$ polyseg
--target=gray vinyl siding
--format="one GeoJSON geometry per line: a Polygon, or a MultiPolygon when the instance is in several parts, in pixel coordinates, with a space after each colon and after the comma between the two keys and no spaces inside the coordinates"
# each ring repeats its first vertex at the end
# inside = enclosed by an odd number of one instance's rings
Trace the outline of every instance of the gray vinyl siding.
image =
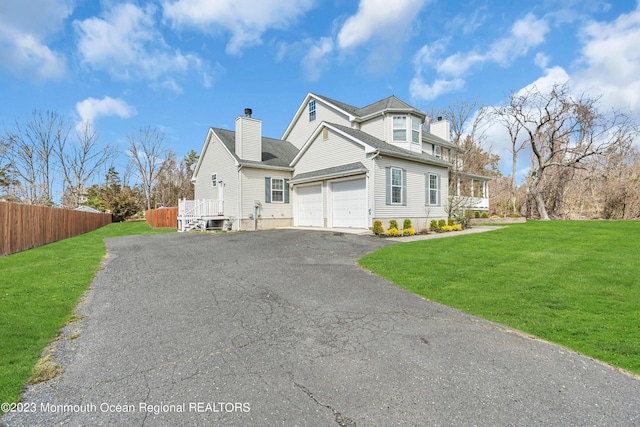
{"type": "Polygon", "coordinates": [[[362,162],[366,167],[370,167],[364,151],[364,147],[336,133],[332,130],[329,130],[327,140],[324,139],[321,131],[316,138],[295,165],[295,173],[298,174],[315,171],[356,162],[362,162]]]}
{"type": "Polygon", "coordinates": [[[261,207],[259,213],[261,219],[293,219],[293,199],[291,191],[289,197],[289,203],[266,203],[265,198],[265,177],[291,179],[291,172],[258,168],[245,167],[241,168],[242,190],[242,219],[247,219],[249,214],[253,214],[254,208],[254,201],[258,199],[261,203],[261,207]]]}
{"type": "Polygon", "coordinates": [[[304,145],[307,140],[313,133],[320,123],[325,122],[341,124],[345,126],[351,126],[347,116],[334,109],[329,107],[319,100],[316,100],[316,119],[309,122],[308,104],[304,106],[303,112],[294,123],[287,140],[299,149],[304,145]]]}
{"type": "Polygon", "coordinates": [[[423,217],[442,218],[446,216],[443,206],[426,206],[426,181],[425,174],[430,173],[440,174],[441,184],[441,200],[446,202],[446,193],[448,186],[448,169],[389,157],[379,156],[375,162],[375,185],[375,211],[373,217],[378,218],[418,218],[423,217]],[[400,205],[386,205],[386,167],[396,167],[406,170],[406,206],[400,205]]]}
{"type": "Polygon", "coordinates": [[[360,124],[360,130],[369,134],[379,139],[384,141],[386,140],[385,129],[385,116],[379,115],[375,117],[360,124]]]}
{"type": "Polygon", "coordinates": [[[224,212],[225,216],[237,216],[237,168],[234,160],[216,137],[213,134],[206,148],[194,185],[195,199],[207,199],[218,200],[218,195],[219,187],[212,187],[211,182],[211,173],[217,173],[217,180],[222,180],[225,185],[223,192],[224,202],[224,212]]]}
{"type": "Polygon", "coordinates": [[[245,117],[238,117],[236,120],[236,153],[240,159],[252,161],[262,161],[262,134],[262,121],[245,117]]]}

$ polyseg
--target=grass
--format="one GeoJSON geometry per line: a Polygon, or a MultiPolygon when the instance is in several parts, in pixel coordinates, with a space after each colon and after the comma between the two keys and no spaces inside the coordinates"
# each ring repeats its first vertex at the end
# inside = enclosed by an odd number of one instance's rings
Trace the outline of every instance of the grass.
{"type": "Polygon", "coordinates": [[[45,374],[50,376],[52,367],[49,359],[34,368],[45,347],[56,338],[61,328],[70,321],[77,320],[74,310],[81,296],[89,286],[96,273],[101,267],[101,262],[106,252],[103,238],[139,234],[152,234],[170,232],[174,229],[153,229],[143,222],[111,224],[89,233],[0,258],[0,369],[0,402],[17,402],[30,376],[37,374],[40,368],[44,368],[45,374]]]}
{"type": "Polygon", "coordinates": [[[503,229],[485,233],[387,246],[360,259],[362,266],[410,291],[429,299],[526,332],[640,375],[640,261],[640,221],[557,221],[549,222],[531,221],[525,224],[515,224],[503,229]]]}

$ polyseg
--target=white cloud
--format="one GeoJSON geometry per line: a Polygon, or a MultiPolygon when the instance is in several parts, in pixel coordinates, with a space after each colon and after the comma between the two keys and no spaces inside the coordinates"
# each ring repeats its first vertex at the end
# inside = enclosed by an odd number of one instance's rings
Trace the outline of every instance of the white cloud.
{"type": "Polygon", "coordinates": [[[538,52],[535,57],[534,62],[537,66],[543,69],[545,69],[548,65],[550,61],[550,58],[545,54],[541,52],[538,52]]]}
{"type": "Polygon", "coordinates": [[[288,27],[294,21],[314,7],[314,0],[263,0],[249,4],[232,0],[178,0],[178,1],[163,1],[164,17],[179,27],[194,27],[208,33],[214,33],[225,30],[231,33],[231,38],[226,48],[227,53],[238,55],[245,48],[260,44],[262,34],[272,28],[280,29],[288,27]]]}
{"type": "Polygon", "coordinates": [[[423,46],[414,57],[414,65],[417,73],[410,85],[410,91],[413,98],[419,99],[432,100],[435,93],[439,95],[461,89],[464,85],[463,76],[473,68],[487,62],[492,62],[504,66],[508,66],[517,58],[525,55],[533,48],[543,43],[550,28],[545,20],[537,19],[533,14],[529,14],[512,25],[509,36],[498,39],[491,43],[485,52],[475,49],[468,52],[458,52],[441,59],[438,55],[444,51],[445,41],[441,41],[428,45],[423,46]],[[437,72],[439,77],[430,85],[423,82],[424,68],[432,68],[437,72]]]}
{"type": "Polygon", "coordinates": [[[303,57],[302,65],[305,72],[305,77],[310,81],[315,81],[319,79],[323,66],[326,66],[327,57],[333,50],[333,40],[329,37],[323,37],[317,42],[312,44],[304,58],[303,57]]]}
{"type": "MultiPolygon", "coordinates": [[[[97,70],[104,70],[116,78],[126,80],[136,76],[153,80],[159,79],[167,74],[184,73],[192,69],[200,71],[204,65],[197,55],[190,53],[183,54],[180,50],[172,50],[165,42],[160,32],[156,27],[155,16],[156,10],[154,6],[148,4],[144,9],[131,4],[120,4],[115,6],[102,17],[93,17],[74,23],[80,37],[78,48],[83,64],[97,70]]],[[[179,93],[182,89],[175,84],[164,85],[179,93]]]]}
{"type": "Polygon", "coordinates": [[[76,110],[80,117],[82,122],[93,124],[97,118],[104,116],[117,116],[121,118],[127,118],[135,114],[136,112],[134,108],[121,99],[106,96],[101,99],[97,99],[90,97],[80,102],[76,103],[76,110]]]}
{"type": "Polygon", "coordinates": [[[411,29],[411,23],[418,15],[422,7],[426,4],[426,0],[395,0],[391,3],[387,0],[361,0],[357,13],[347,19],[337,35],[337,43],[340,49],[351,49],[363,44],[375,37],[386,39],[390,38],[397,40],[405,37],[406,33],[411,29]]]}
{"type": "Polygon", "coordinates": [[[73,9],[71,0],[26,0],[22,1],[9,1],[3,2],[0,17],[0,64],[17,74],[23,74],[41,81],[62,78],[66,73],[66,61],[63,55],[52,50],[46,43],[47,38],[59,32],[73,9]]]}
{"type": "Polygon", "coordinates": [[[447,80],[439,79],[435,80],[432,85],[426,84],[421,77],[415,76],[410,83],[410,93],[413,98],[420,99],[427,101],[434,100],[443,94],[453,92],[461,89],[464,85],[464,80],[460,79],[447,80]]]}
{"type": "Polygon", "coordinates": [[[609,107],[630,108],[640,121],[640,51],[637,44],[640,39],[640,2],[635,10],[620,16],[612,22],[592,22],[584,28],[581,35],[584,45],[581,52],[581,57],[578,62],[579,69],[572,75],[575,86],[584,91],[592,91],[594,96],[602,96],[601,102],[609,107]]]}

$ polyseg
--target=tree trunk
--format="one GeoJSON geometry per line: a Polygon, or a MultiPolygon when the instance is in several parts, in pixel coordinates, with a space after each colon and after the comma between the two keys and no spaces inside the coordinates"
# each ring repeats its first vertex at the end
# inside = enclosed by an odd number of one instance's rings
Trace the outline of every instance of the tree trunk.
{"type": "MultiPolygon", "coordinates": [[[[544,198],[539,188],[540,182],[539,178],[534,178],[530,186],[530,192],[535,202],[538,213],[541,220],[550,220],[545,204],[544,198]]],[[[537,175],[534,171],[534,176],[537,175]]]]}

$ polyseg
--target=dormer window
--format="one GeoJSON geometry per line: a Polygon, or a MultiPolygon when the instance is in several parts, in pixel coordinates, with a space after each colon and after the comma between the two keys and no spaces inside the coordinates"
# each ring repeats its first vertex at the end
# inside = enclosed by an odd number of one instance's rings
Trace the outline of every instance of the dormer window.
{"type": "Polygon", "coordinates": [[[411,120],[411,142],[414,144],[421,144],[420,133],[421,124],[421,120],[420,119],[416,117],[412,117],[411,120]]]}
{"type": "Polygon", "coordinates": [[[407,116],[393,116],[393,142],[407,142],[407,116]]]}
{"type": "Polygon", "coordinates": [[[309,114],[309,120],[310,122],[315,120],[316,118],[316,102],[317,101],[313,100],[308,103],[309,114]]]}

